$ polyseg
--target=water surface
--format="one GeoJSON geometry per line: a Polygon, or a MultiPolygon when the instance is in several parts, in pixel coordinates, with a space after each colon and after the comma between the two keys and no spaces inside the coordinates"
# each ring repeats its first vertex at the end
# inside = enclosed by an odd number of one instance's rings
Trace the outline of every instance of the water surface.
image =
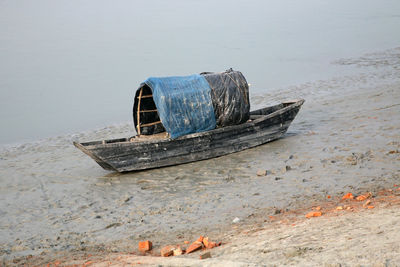
{"type": "Polygon", "coordinates": [[[255,94],[305,82],[328,78],[346,73],[351,70],[330,63],[338,58],[362,55],[367,52],[396,47],[400,42],[400,2],[396,0],[376,1],[371,0],[335,1],[306,0],[298,1],[284,0],[220,1],[175,0],[123,1],[113,2],[103,0],[75,1],[26,0],[16,1],[2,0],[0,6],[0,121],[3,126],[0,135],[0,144],[19,143],[62,134],[73,133],[130,121],[134,91],[141,82],[150,76],[187,75],[204,71],[222,71],[231,67],[242,71],[252,85],[250,93],[255,94]]]}

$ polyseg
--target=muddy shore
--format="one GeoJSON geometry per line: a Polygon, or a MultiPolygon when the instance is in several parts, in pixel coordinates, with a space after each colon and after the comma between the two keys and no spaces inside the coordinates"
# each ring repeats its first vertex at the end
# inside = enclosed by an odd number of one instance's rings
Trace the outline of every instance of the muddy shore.
{"type": "Polygon", "coordinates": [[[90,159],[72,146],[72,140],[84,141],[133,135],[131,124],[124,124],[81,134],[53,138],[23,145],[0,148],[0,237],[0,256],[3,263],[12,265],[14,259],[30,255],[42,257],[49,260],[59,252],[96,254],[120,252],[130,252],[135,249],[138,241],[145,239],[152,240],[155,246],[192,239],[202,233],[211,236],[220,237],[232,228],[232,222],[236,217],[240,220],[237,227],[254,225],[261,222],[265,216],[274,215],[277,210],[291,211],[306,206],[311,202],[326,199],[326,195],[339,195],[351,190],[356,194],[368,191],[375,193],[400,182],[400,48],[367,55],[360,58],[340,60],[332,64],[353,66],[359,73],[324,81],[317,81],[252,96],[251,101],[254,109],[283,100],[298,98],[304,98],[306,102],[284,137],[274,142],[252,149],[215,159],[171,167],[134,173],[122,174],[110,173],[102,170],[90,159]],[[267,176],[257,176],[258,170],[267,170],[267,176]]]}
{"type": "MultiPolygon", "coordinates": [[[[375,195],[364,194],[369,197],[364,201],[354,200],[342,200],[342,196],[332,196],[323,201],[315,202],[313,206],[287,212],[283,211],[273,216],[264,216],[264,222],[250,225],[233,225],[231,229],[219,236],[225,241],[221,246],[211,249],[204,248],[191,254],[170,257],[166,258],[160,256],[160,248],[156,247],[144,255],[135,251],[128,253],[110,253],[92,254],[88,253],[60,254],[50,261],[39,256],[26,259],[17,259],[19,264],[29,263],[34,264],[50,264],[50,266],[189,266],[336,266],[397,266],[400,259],[400,234],[397,229],[400,218],[400,188],[398,184],[394,187],[380,191],[375,195]],[[322,213],[321,217],[306,218],[304,214],[317,209],[322,213]],[[205,259],[199,257],[207,252],[212,257],[205,259]]],[[[183,248],[188,248],[186,244],[178,244],[183,248]]]]}

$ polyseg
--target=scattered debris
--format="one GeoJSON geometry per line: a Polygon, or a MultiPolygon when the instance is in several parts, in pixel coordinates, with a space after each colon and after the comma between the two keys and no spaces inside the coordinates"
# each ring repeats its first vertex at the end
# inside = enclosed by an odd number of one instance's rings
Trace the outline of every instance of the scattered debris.
{"type": "MultiPolygon", "coordinates": [[[[161,257],[177,256],[185,254],[187,254],[203,249],[211,249],[221,245],[221,242],[218,243],[210,241],[211,240],[207,237],[200,236],[197,240],[192,243],[186,250],[182,249],[179,245],[170,245],[166,246],[161,249],[161,257]]],[[[184,241],[185,244],[189,244],[189,241],[184,241]]],[[[203,255],[206,255],[207,257],[207,253],[203,255]]],[[[211,257],[211,253],[210,256],[208,257],[211,257]]]]}

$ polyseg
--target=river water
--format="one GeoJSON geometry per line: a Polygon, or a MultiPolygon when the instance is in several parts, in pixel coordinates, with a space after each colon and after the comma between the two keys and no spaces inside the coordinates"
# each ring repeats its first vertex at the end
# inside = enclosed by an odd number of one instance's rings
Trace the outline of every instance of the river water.
{"type": "Polygon", "coordinates": [[[334,1],[306,0],[299,1],[285,0],[218,1],[204,0],[132,1],[124,0],[113,2],[103,0],[73,1],[28,0],[14,1],[1,0],[0,6],[0,119],[2,126],[0,133],[0,144],[19,143],[70,133],[85,131],[131,121],[132,97],[137,86],[149,76],[187,75],[207,71],[221,71],[231,67],[242,72],[251,84],[251,93],[255,94],[305,82],[328,78],[350,71],[345,68],[330,64],[334,59],[360,56],[365,53],[396,47],[400,42],[400,2],[396,0],[376,1],[372,0],[334,1]]]}
{"type": "Polygon", "coordinates": [[[95,246],[105,246],[111,250],[131,250],[137,240],[150,239],[157,246],[178,238],[189,239],[196,235],[221,231],[237,217],[243,222],[254,214],[271,215],[275,209],[295,208],[301,202],[311,198],[316,199],[350,190],[356,193],[400,182],[399,158],[400,140],[400,89],[400,2],[396,1],[199,1],[84,1],[0,1],[0,118],[2,125],[0,136],[0,256],[6,260],[19,255],[50,253],[59,250],[79,249],[95,246]],[[306,98],[305,103],[284,138],[262,146],[215,159],[147,171],[119,174],[106,171],[72,145],[72,140],[87,141],[131,136],[134,132],[131,120],[132,97],[138,84],[149,76],[183,75],[207,71],[220,71],[230,67],[241,70],[251,84],[251,102],[254,109],[288,98],[306,98]],[[268,175],[263,177],[255,175],[259,169],[268,169],[268,175]]]}

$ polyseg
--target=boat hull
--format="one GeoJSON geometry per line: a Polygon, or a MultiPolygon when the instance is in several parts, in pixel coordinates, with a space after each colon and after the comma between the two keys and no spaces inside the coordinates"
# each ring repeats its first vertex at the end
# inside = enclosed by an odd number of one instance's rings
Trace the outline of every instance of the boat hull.
{"type": "Polygon", "coordinates": [[[212,158],[240,151],[266,143],[277,139],[285,133],[305,100],[287,102],[277,105],[257,110],[250,113],[252,120],[243,124],[216,129],[206,132],[192,134],[173,139],[151,140],[139,142],[130,142],[128,138],[82,143],[74,143],[74,145],[92,158],[101,166],[105,169],[121,172],[140,170],[175,165],[212,158]]]}

